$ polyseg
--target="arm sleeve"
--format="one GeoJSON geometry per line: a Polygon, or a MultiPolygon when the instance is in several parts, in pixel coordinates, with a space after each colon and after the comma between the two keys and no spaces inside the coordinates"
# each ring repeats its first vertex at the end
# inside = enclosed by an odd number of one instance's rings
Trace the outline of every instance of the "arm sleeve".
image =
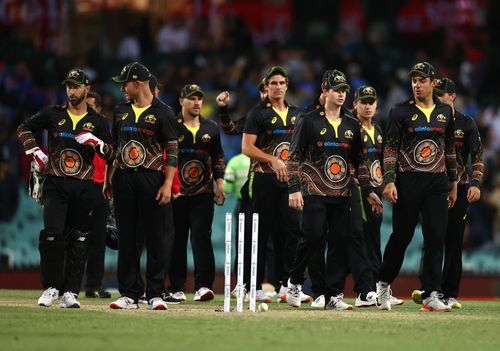
{"type": "Polygon", "coordinates": [[[388,120],[387,125],[385,141],[385,145],[383,155],[383,159],[384,181],[386,184],[395,181],[396,175],[396,171],[398,155],[400,145],[402,136],[402,127],[397,115],[393,109],[391,109],[388,120]]]}
{"type": "Polygon", "coordinates": [[[468,135],[468,140],[470,147],[471,160],[472,176],[471,185],[473,186],[480,187],[482,184],[484,168],[484,164],[482,158],[482,144],[478,129],[476,124],[471,118],[470,121],[471,125],[470,132],[468,135]]]}
{"type": "Polygon", "coordinates": [[[305,158],[307,150],[309,138],[309,118],[299,118],[297,124],[294,129],[292,136],[289,155],[286,161],[287,170],[289,174],[289,178],[288,185],[290,194],[301,190],[300,181],[300,173],[299,175],[300,166],[305,158]]]}
{"type": "MultiPolygon", "coordinates": [[[[116,155],[116,153],[119,143],[119,133],[120,123],[118,117],[118,109],[117,111],[116,107],[113,113],[112,126],[111,133],[113,149],[113,155],[116,155]]],[[[116,157],[114,157],[109,160],[107,160],[107,162],[108,166],[114,165],[113,164],[114,160],[112,160],[116,157]]]]}
{"type": "Polygon", "coordinates": [[[239,120],[235,123],[230,119],[227,106],[224,106],[219,108],[219,117],[221,124],[223,130],[226,135],[239,135],[243,132],[242,131],[240,124],[241,119],[239,120]]]}
{"type": "Polygon", "coordinates": [[[353,155],[357,161],[357,177],[361,188],[364,193],[368,194],[373,191],[373,188],[370,181],[371,179],[370,171],[367,165],[369,164],[368,156],[363,152],[362,139],[361,126],[358,132],[358,136],[355,140],[353,147],[353,155]]]}
{"type": "Polygon", "coordinates": [[[452,182],[457,180],[457,170],[456,155],[454,143],[454,139],[455,125],[452,116],[451,106],[449,112],[450,120],[447,126],[445,137],[445,159],[446,169],[449,181],[452,182]]]}
{"type": "Polygon", "coordinates": [[[166,161],[165,159],[166,166],[176,167],[178,162],[178,135],[177,130],[174,123],[175,119],[175,115],[171,109],[166,106],[162,113],[164,118],[162,118],[159,133],[160,131],[159,141],[163,148],[166,155],[166,161]]]}
{"type": "Polygon", "coordinates": [[[45,108],[36,114],[22,122],[20,126],[17,129],[17,135],[23,145],[27,153],[38,146],[35,138],[33,132],[39,130],[44,129],[48,129],[50,125],[50,117],[49,108],[45,108]]]}
{"type": "Polygon", "coordinates": [[[213,170],[214,179],[224,179],[225,166],[224,153],[222,148],[220,136],[218,129],[219,128],[215,128],[216,131],[216,135],[213,141],[211,153],[212,164],[213,170]]]}
{"type": "Polygon", "coordinates": [[[99,114],[98,117],[98,123],[96,131],[96,136],[104,142],[102,153],[99,147],[95,148],[97,154],[108,162],[111,162],[114,156],[114,152],[113,140],[111,134],[109,130],[108,125],[104,116],[99,114]]]}

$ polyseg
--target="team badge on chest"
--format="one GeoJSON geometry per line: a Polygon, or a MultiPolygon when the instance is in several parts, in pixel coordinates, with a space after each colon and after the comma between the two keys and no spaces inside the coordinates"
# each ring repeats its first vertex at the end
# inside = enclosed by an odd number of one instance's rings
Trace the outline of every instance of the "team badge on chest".
{"type": "Polygon", "coordinates": [[[73,149],[63,149],[60,154],[60,168],[65,175],[70,176],[75,176],[81,171],[82,167],[82,157],[79,152],[73,149]]]}
{"type": "Polygon", "coordinates": [[[146,151],[144,146],[139,142],[134,140],[130,140],[122,149],[122,160],[128,167],[133,168],[137,167],[143,164],[145,160],[146,156],[146,151]]]}

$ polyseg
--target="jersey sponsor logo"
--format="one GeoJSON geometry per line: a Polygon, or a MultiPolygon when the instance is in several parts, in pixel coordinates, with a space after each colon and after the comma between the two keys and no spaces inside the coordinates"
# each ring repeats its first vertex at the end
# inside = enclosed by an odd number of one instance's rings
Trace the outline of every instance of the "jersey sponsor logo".
{"type": "Polygon", "coordinates": [[[201,141],[205,143],[207,143],[211,141],[211,136],[209,134],[205,134],[201,137],[201,141]]]}
{"type": "Polygon", "coordinates": [[[336,155],[332,155],[326,160],[324,168],[324,172],[327,178],[331,181],[335,183],[343,181],[347,176],[349,170],[347,162],[341,157],[336,155]]]}
{"type": "Polygon", "coordinates": [[[413,154],[415,162],[421,165],[427,165],[432,163],[436,158],[438,149],[438,145],[432,140],[428,139],[422,141],[415,146],[413,154]]]}
{"type": "Polygon", "coordinates": [[[277,117],[276,116],[272,118],[271,123],[271,124],[275,124],[277,121],[277,117]]]}
{"type": "Polygon", "coordinates": [[[324,128],[320,131],[320,135],[322,135],[326,134],[327,130],[328,129],[324,128]]]}
{"type": "Polygon", "coordinates": [[[92,122],[87,122],[83,124],[82,129],[89,132],[93,132],[95,128],[95,127],[92,122]]]}
{"type": "Polygon", "coordinates": [[[418,118],[418,114],[413,114],[411,118],[412,121],[414,121],[418,118]]]}
{"type": "Polygon", "coordinates": [[[151,124],[155,124],[157,120],[155,116],[152,114],[145,116],[144,119],[145,123],[151,124]]]}
{"type": "Polygon", "coordinates": [[[75,176],[81,171],[83,162],[82,157],[79,152],[73,149],[63,149],[60,153],[60,158],[59,162],[60,164],[60,168],[65,175],[70,176],[75,176]]]}
{"type": "Polygon", "coordinates": [[[126,165],[131,168],[135,168],[143,164],[146,158],[146,151],[144,146],[139,142],[131,139],[128,143],[126,143],[122,150],[122,159],[125,164],[126,165]]]}
{"type": "Polygon", "coordinates": [[[352,139],[354,135],[352,131],[351,130],[347,130],[346,132],[345,130],[344,136],[349,139],[352,139]]]}
{"type": "Polygon", "coordinates": [[[273,156],[278,158],[283,161],[286,161],[288,158],[289,153],[289,149],[290,143],[288,142],[283,142],[279,144],[278,144],[273,151],[273,156]]]}
{"type": "Polygon", "coordinates": [[[202,162],[198,160],[191,160],[185,163],[180,172],[181,180],[189,186],[193,186],[199,184],[203,180],[204,176],[204,172],[205,168],[202,162]]]}
{"type": "Polygon", "coordinates": [[[442,114],[438,114],[436,118],[437,121],[440,122],[445,123],[446,121],[446,117],[442,114]]]}
{"type": "Polygon", "coordinates": [[[75,138],[75,134],[70,132],[62,132],[58,134],[59,137],[64,138],[74,139],[75,138]]]}
{"type": "Polygon", "coordinates": [[[121,117],[121,120],[125,120],[128,116],[128,113],[124,113],[121,117]]]}
{"type": "Polygon", "coordinates": [[[375,160],[370,166],[371,185],[375,187],[379,187],[383,182],[383,175],[381,165],[379,160],[375,160]]]}
{"type": "Polygon", "coordinates": [[[455,129],[454,136],[458,138],[462,138],[464,137],[464,133],[461,129],[457,129],[456,131],[455,129]]]}
{"type": "Polygon", "coordinates": [[[65,124],[66,120],[67,119],[61,119],[58,123],[59,126],[61,126],[65,124]]]}

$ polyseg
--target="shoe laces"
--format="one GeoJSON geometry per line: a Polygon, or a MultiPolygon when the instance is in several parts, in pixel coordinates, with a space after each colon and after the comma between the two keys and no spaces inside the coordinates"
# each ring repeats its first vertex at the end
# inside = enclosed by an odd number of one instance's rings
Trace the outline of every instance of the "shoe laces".
{"type": "Polygon", "coordinates": [[[47,289],[43,292],[42,296],[46,298],[53,298],[56,294],[56,290],[53,288],[49,288],[47,289]]]}
{"type": "Polygon", "coordinates": [[[301,290],[301,286],[299,285],[292,285],[289,289],[290,293],[294,294],[295,296],[295,294],[300,295],[301,290]]]}

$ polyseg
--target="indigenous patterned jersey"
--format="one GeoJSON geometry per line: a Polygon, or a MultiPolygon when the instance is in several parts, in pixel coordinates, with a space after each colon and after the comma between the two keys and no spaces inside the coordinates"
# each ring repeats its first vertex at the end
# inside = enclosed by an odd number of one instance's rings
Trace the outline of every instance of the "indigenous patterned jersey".
{"type": "Polygon", "coordinates": [[[358,121],[349,116],[342,108],[340,124],[335,128],[325,116],[324,108],[321,107],[301,117],[293,134],[289,158],[286,162],[290,178],[289,183],[289,193],[301,191],[304,196],[314,195],[334,197],[351,197],[350,187],[354,179],[355,173],[358,168],[358,178],[363,188],[367,188],[371,190],[368,171],[365,166],[366,162],[362,153],[360,125],[358,121]]]}
{"type": "Polygon", "coordinates": [[[446,172],[450,181],[456,181],[456,157],[454,147],[454,123],[452,117],[451,107],[434,98],[435,106],[428,118],[415,104],[413,99],[397,104],[390,112],[387,124],[386,143],[383,162],[385,183],[394,182],[396,177],[396,172],[405,173],[409,172],[442,173],[446,172]]]}
{"type": "Polygon", "coordinates": [[[383,153],[383,136],[381,128],[377,124],[373,124],[373,129],[370,133],[362,126],[361,133],[363,155],[365,156],[366,167],[369,171],[370,177],[370,183],[372,187],[377,188],[381,186],[383,182],[383,174],[381,165],[383,153]]]}
{"type": "Polygon", "coordinates": [[[136,117],[130,101],[124,103],[118,104],[114,111],[113,130],[113,135],[116,145],[116,154],[114,166],[120,169],[136,169],[140,168],[153,170],[162,171],[164,164],[174,167],[177,165],[177,135],[175,125],[175,116],[171,108],[156,98],[154,98],[151,105],[136,117]],[[164,150],[166,151],[166,162],[163,156],[164,150]]]}
{"type": "Polygon", "coordinates": [[[214,179],[223,179],[225,168],[224,154],[222,149],[219,132],[217,124],[200,116],[200,124],[198,129],[193,131],[188,128],[184,125],[182,115],[177,115],[177,130],[179,137],[179,161],[178,170],[181,183],[181,194],[191,196],[206,193],[213,193],[214,179]]]}
{"type": "Polygon", "coordinates": [[[71,117],[67,110],[68,105],[64,104],[48,107],[26,120],[18,127],[17,134],[27,152],[38,146],[35,139],[33,132],[44,129],[48,130],[48,153],[49,161],[44,174],[60,177],[67,177],[84,180],[92,180],[94,168],[93,161],[95,152],[109,161],[113,156],[113,148],[111,144],[111,136],[104,116],[96,113],[91,107],[87,107],[87,112],[83,117],[79,116],[71,117]],[[103,154],[98,146],[94,149],[91,145],[81,145],[75,140],[75,136],[82,132],[90,132],[104,142],[103,154]]]}
{"type": "MultiPolygon", "coordinates": [[[[297,107],[285,103],[288,107],[288,112],[285,118],[282,119],[272,107],[268,97],[264,101],[250,111],[247,117],[243,133],[257,135],[255,146],[264,152],[279,158],[284,162],[288,157],[289,149],[291,138],[299,112],[297,107]]],[[[253,171],[263,173],[274,173],[273,169],[269,163],[260,161],[252,160],[251,169],[253,171]]]]}
{"type": "Polygon", "coordinates": [[[476,124],[473,119],[455,110],[455,146],[457,158],[457,171],[459,184],[463,185],[469,182],[469,174],[467,166],[469,155],[471,156],[472,180],[470,180],[470,184],[473,186],[480,187],[482,183],[484,166],[482,159],[482,150],[481,139],[476,124]]]}
{"type": "Polygon", "coordinates": [[[235,121],[231,120],[229,115],[227,106],[219,107],[219,117],[221,124],[223,130],[226,135],[242,135],[246,121],[246,115],[240,118],[235,121]]]}

